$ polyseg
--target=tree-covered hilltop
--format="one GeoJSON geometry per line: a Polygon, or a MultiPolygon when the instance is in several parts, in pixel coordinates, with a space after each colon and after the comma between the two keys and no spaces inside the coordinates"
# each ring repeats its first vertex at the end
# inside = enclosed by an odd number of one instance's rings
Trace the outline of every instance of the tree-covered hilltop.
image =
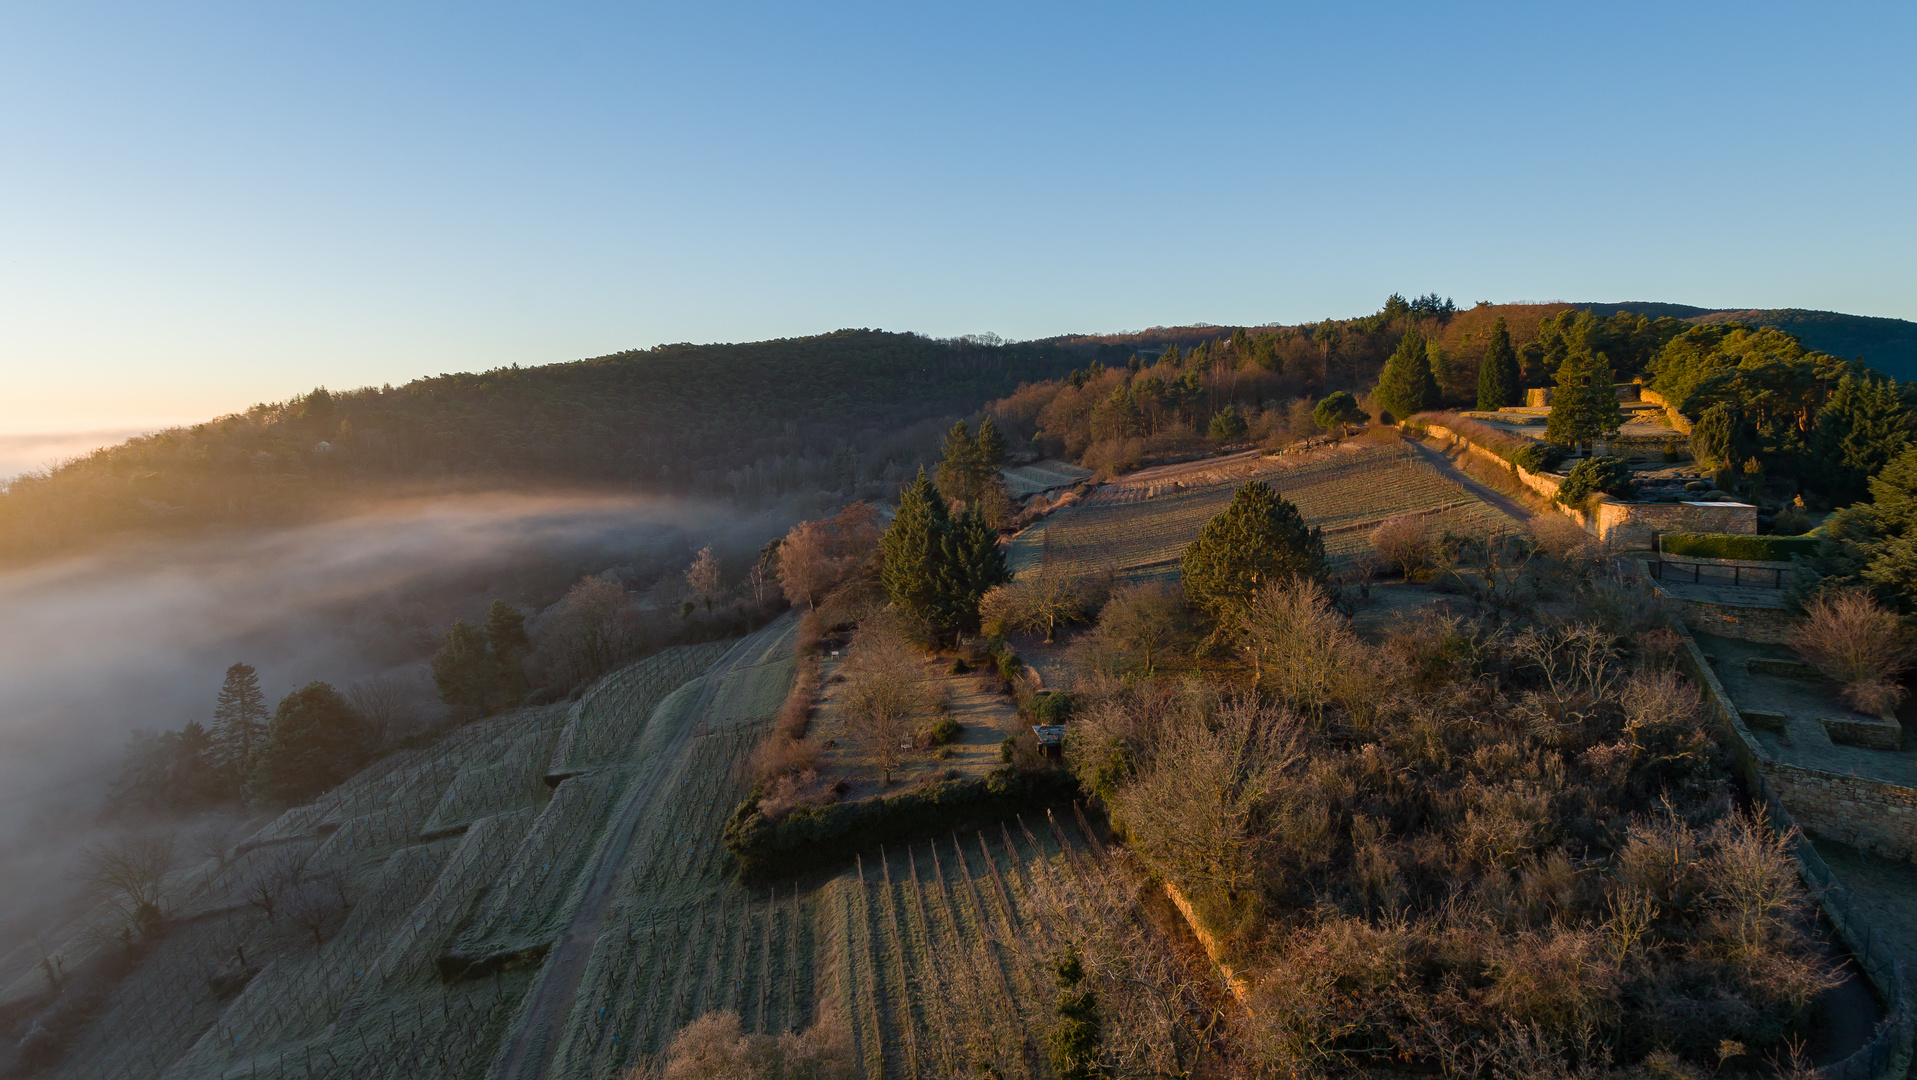
{"type": "Polygon", "coordinates": [[[1004,345],[992,339],[937,340],[909,333],[845,329],[825,335],[744,344],[666,345],[574,362],[425,378],[403,385],[312,394],[136,439],[9,483],[0,492],[0,553],[17,557],[80,548],[100,537],[137,530],[280,522],[305,518],[342,498],[407,488],[442,491],[538,482],[615,485],[623,488],[754,499],[800,490],[857,493],[861,487],[901,483],[936,451],[944,417],[966,413],[1027,381],[1053,377],[1084,361],[1080,354],[1051,343],[1004,345]]]}

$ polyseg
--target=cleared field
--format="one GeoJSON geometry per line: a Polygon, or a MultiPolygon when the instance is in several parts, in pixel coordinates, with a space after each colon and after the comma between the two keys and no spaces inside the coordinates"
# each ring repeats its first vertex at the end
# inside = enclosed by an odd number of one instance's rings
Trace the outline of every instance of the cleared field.
{"type": "Polygon", "coordinates": [[[1324,528],[1327,555],[1337,564],[1369,551],[1369,529],[1392,517],[1413,512],[1427,515],[1437,527],[1463,534],[1511,526],[1507,516],[1431,466],[1408,446],[1347,444],[1311,454],[1268,458],[1254,453],[1141,471],[1100,487],[1089,497],[1018,535],[1008,559],[1015,574],[1048,562],[1084,572],[1112,571],[1126,580],[1175,575],[1184,550],[1211,517],[1225,509],[1239,485],[1261,479],[1296,504],[1310,525],[1324,528]]]}

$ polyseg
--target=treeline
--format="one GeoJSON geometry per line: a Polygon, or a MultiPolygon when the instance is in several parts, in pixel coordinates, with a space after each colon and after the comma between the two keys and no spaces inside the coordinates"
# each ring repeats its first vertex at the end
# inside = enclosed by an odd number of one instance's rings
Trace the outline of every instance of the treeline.
{"type": "Polygon", "coordinates": [[[938,418],[969,414],[982,402],[1028,381],[1063,374],[1083,357],[1049,343],[1009,345],[975,337],[944,342],[908,333],[847,329],[820,336],[735,345],[667,345],[571,363],[436,376],[407,384],[311,394],[111,447],[0,488],[0,552],[16,556],[77,549],[118,531],[294,521],[341,497],[408,487],[436,491],[534,481],[598,484],[750,501],[796,491],[830,491],[854,498],[891,492],[937,451],[938,418]]]}
{"type": "Polygon", "coordinates": [[[270,713],[254,667],[237,662],[227,670],[209,725],[191,720],[178,731],[134,732],[128,744],[112,802],[122,812],[138,807],[184,811],[227,803],[282,806],[304,802],[344,780],[382,750],[400,703],[388,688],[372,682],[343,693],[326,682],[314,681],[285,695],[270,713]]]}

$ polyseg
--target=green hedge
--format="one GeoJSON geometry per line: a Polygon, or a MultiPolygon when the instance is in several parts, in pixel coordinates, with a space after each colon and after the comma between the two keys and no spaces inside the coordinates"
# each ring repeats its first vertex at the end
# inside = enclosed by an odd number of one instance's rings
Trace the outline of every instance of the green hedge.
{"type": "Polygon", "coordinates": [[[757,810],[761,792],[756,788],[735,810],[724,829],[724,843],[739,863],[742,877],[757,878],[794,874],[836,863],[877,846],[939,835],[967,822],[1004,819],[1028,807],[1069,800],[1077,794],[1076,781],[1068,771],[1051,769],[1025,774],[1012,767],[1000,767],[985,777],[945,781],[890,795],[794,811],[774,823],[757,810]]]}
{"type": "Polygon", "coordinates": [[[1795,555],[1811,556],[1815,551],[1816,539],[1802,536],[1791,537],[1745,534],[1665,533],[1660,537],[1660,550],[1667,554],[1698,558],[1788,562],[1795,555]]]}

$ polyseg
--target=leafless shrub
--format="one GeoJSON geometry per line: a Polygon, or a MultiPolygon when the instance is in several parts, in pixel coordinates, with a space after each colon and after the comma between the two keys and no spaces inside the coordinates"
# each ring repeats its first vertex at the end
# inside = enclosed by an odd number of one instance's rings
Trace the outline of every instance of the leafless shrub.
{"type": "Polygon", "coordinates": [[[759,803],[759,811],[769,819],[776,820],[797,809],[825,806],[837,801],[841,791],[837,784],[809,769],[783,773],[768,783],[759,803]]]}
{"type": "Polygon", "coordinates": [[[210,818],[186,837],[186,848],[193,854],[214,862],[219,870],[224,870],[234,858],[236,846],[245,834],[245,828],[241,822],[224,815],[218,815],[210,818]]]}
{"type": "Polygon", "coordinates": [[[1548,731],[1563,723],[1584,721],[1595,707],[1609,696],[1617,676],[1617,652],[1613,636],[1595,624],[1578,622],[1556,627],[1529,627],[1512,640],[1512,651],[1538,676],[1543,689],[1528,693],[1521,699],[1521,708],[1528,714],[1537,730],[1548,731]]]}
{"type": "Polygon", "coordinates": [[[270,924],[281,914],[287,892],[302,887],[306,882],[314,850],[299,844],[280,845],[255,869],[242,888],[241,893],[247,904],[262,912],[270,924]]]}
{"type": "Polygon", "coordinates": [[[1179,725],[1161,730],[1154,759],[1108,802],[1135,848],[1155,867],[1188,890],[1212,895],[1228,906],[1237,902],[1251,887],[1263,849],[1271,837],[1263,822],[1276,808],[1273,801],[1282,773],[1301,759],[1305,742],[1300,723],[1289,711],[1242,699],[1221,709],[1210,724],[1179,725]]]}
{"type": "MultiPolygon", "coordinates": [[[[737,1012],[707,1013],[679,1030],[667,1049],[663,1080],[851,1080],[856,1076],[849,1027],[828,1013],[803,1034],[788,1032],[775,1036],[743,1033],[737,1012]]],[[[627,1080],[647,1078],[641,1066],[626,1073],[627,1080]]]]}
{"type": "Polygon", "coordinates": [[[1096,606],[1098,598],[1094,580],[1084,575],[1072,574],[1048,563],[1012,582],[989,590],[980,601],[981,626],[987,636],[1006,636],[1024,633],[1042,633],[1047,642],[1054,641],[1058,627],[1083,620],[1096,606]]]}
{"type": "Polygon", "coordinates": [[[1680,913],[1689,909],[1700,887],[1700,856],[1697,838],[1689,827],[1673,816],[1662,815],[1635,825],[1615,859],[1615,874],[1623,885],[1654,900],[1666,910],[1680,913]]]}
{"type": "Polygon", "coordinates": [[[1587,565],[1602,558],[1603,549],[1596,537],[1574,520],[1561,514],[1540,514],[1532,517],[1525,526],[1534,546],[1545,555],[1575,566],[1587,565]]]}
{"type": "Polygon", "coordinates": [[[1435,566],[1438,561],[1439,545],[1426,521],[1418,514],[1405,514],[1386,521],[1369,532],[1368,541],[1375,552],[1388,564],[1396,567],[1408,582],[1435,566]]]}
{"type": "Polygon", "coordinates": [[[1307,579],[1294,579],[1270,585],[1256,596],[1243,617],[1239,629],[1239,648],[1251,665],[1254,682],[1319,718],[1326,707],[1335,704],[1364,717],[1376,708],[1394,674],[1383,655],[1360,642],[1344,618],[1334,611],[1323,587],[1307,579]]]}
{"type": "Polygon", "coordinates": [[[1911,640],[1896,616],[1862,590],[1845,590],[1814,598],[1806,606],[1806,618],[1790,633],[1789,644],[1816,665],[1826,676],[1841,684],[1844,697],[1860,712],[1889,717],[1906,694],[1898,679],[1910,666],[1911,640]]]}
{"type": "Polygon", "coordinates": [[[1637,745],[1647,733],[1669,728],[1686,728],[1694,726],[1702,709],[1702,699],[1697,689],[1675,671],[1666,669],[1639,673],[1629,679],[1620,698],[1626,719],[1626,735],[1637,745]]]}
{"type": "Polygon", "coordinates": [[[791,738],[775,730],[755,749],[752,760],[752,768],[755,778],[769,782],[815,769],[821,751],[812,740],[791,738]]]}

